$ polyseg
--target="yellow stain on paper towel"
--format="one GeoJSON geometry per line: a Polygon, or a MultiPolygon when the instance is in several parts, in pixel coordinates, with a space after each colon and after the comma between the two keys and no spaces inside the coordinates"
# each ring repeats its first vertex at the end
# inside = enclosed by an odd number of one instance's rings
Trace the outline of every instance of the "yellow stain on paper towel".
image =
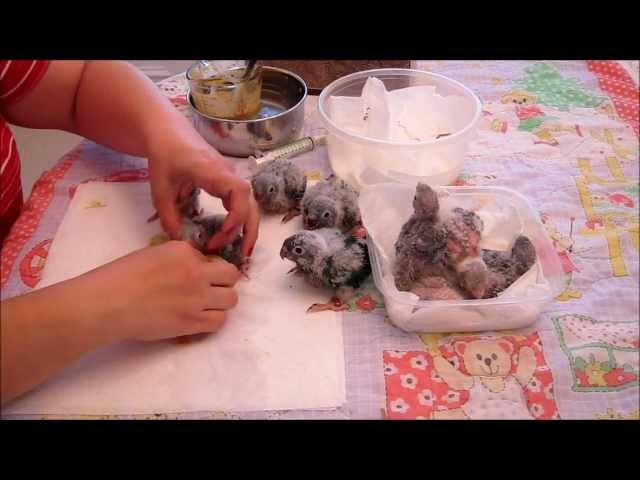
{"type": "Polygon", "coordinates": [[[162,234],[157,234],[152,237],[149,241],[149,246],[154,246],[159,245],[165,243],[169,241],[169,237],[165,234],[161,233],[162,234]]]}
{"type": "Polygon", "coordinates": [[[312,182],[321,181],[323,177],[322,176],[321,172],[316,170],[312,170],[305,173],[306,176],[308,181],[312,182]]]}
{"type": "Polygon", "coordinates": [[[94,200],[87,203],[84,208],[86,209],[95,208],[103,208],[107,206],[107,205],[102,202],[98,200],[94,200]]]}

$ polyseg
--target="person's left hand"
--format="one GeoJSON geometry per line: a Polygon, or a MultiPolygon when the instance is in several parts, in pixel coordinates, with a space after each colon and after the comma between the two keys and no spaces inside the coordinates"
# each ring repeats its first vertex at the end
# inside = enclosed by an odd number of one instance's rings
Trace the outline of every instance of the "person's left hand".
{"type": "Polygon", "coordinates": [[[190,193],[194,187],[200,188],[212,195],[221,199],[225,208],[229,212],[221,230],[211,238],[207,247],[212,252],[230,243],[242,227],[243,233],[242,253],[246,256],[250,256],[258,236],[259,210],[252,194],[249,182],[236,175],[234,166],[218,152],[207,144],[193,146],[184,144],[169,148],[163,148],[149,156],[149,167],[153,202],[165,230],[172,239],[178,239],[181,223],[178,203],[190,193]]]}

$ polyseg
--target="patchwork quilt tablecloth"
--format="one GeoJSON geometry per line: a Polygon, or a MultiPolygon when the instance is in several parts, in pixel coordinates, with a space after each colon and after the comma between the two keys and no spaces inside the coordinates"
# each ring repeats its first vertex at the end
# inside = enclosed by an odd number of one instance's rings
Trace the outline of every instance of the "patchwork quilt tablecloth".
{"type": "MultiPolygon", "coordinates": [[[[515,189],[528,197],[551,236],[565,272],[565,288],[532,327],[517,331],[407,335],[387,321],[382,298],[371,283],[362,288],[343,316],[347,403],[331,411],[191,412],[138,416],[102,416],[98,418],[231,418],[438,419],[442,418],[639,419],[639,303],[638,62],[588,61],[555,62],[507,61],[414,61],[414,67],[452,77],[473,89],[483,101],[483,115],[477,138],[470,148],[458,185],[497,185],[515,189]],[[483,360],[491,357],[497,373],[483,371],[483,360]]],[[[0,281],[2,300],[31,291],[38,283],[53,238],[77,185],[87,181],[148,182],[147,159],[126,156],[85,140],[40,177],[2,250],[0,281]]],[[[314,180],[331,172],[325,147],[295,158],[314,180]]],[[[160,82],[159,87],[185,115],[189,115],[183,75],[160,82]]],[[[306,105],[305,134],[318,134],[317,97],[309,97],[306,105]]],[[[248,174],[246,160],[237,160],[240,174],[248,174]]],[[[78,413],[74,418],[95,418],[78,413]]]]}

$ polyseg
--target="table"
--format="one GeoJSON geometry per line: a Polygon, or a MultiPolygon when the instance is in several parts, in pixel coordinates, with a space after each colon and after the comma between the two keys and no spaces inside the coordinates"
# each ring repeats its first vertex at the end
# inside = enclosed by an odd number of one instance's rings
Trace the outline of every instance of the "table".
{"type": "MultiPolygon", "coordinates": [[[[381,296],[371,286],[360,292],[343,317],[346,367],[347,404],[333,411],[279,412],[191,412],[171,415],[121,416],[116,418],[414,418],[481,418],[494,415],[501,405],[522,402],[525,408],[512,414],[520,418],[639,418],[638,253],[638,82],[621,63],[606,61],[537,62],[521,61],[464,62],[416,61],[414,67],[450,76],[475,90],[483,100],[483,115],[477,138],[470,148],[458,185],[497,185],[515,189],[528,197],[551,236],[566,274],[564,289],[532,328],[516,331],[416,335],[404,333],[387,322],[381,296]],[[468,375],[475,351],[482,346],[483,353],[508,352],[501,356],[509,373],[497,380],[468,375]],[[470,382],[457,383],[433,367],[443,359],[470,382]]],[[[75,186],[84,181],[148,181],[147,160],[120,154],[85,140],[38,180],[21,216],[3,248],[0,281],[3,299],[26,293],[37,285],[49,248],[75,186]]],[[[331,172],[324,146],[295,159],[313,179],[331,172]]],[[[158,86],[179,110],[189,115],[182,75],[162,81],[158,86]]],[[[310,96],[305,109],[305,134],[315,132],[319,125],[316,97],[310,96]]],[[[240,174],[247,174],[246,160],[237,161],[240,174]]]]}

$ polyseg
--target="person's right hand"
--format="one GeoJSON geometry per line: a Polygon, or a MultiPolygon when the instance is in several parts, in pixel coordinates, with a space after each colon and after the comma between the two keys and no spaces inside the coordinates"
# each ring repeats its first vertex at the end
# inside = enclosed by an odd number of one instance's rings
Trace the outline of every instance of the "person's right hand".
{"type": "Polygon", "coordinates": [[[86,302],[98,302],[89,308],[97,314],[109,330],[113,341],[129,339],[154,340],[206,332],[214,332],[220,328],[225,320],[226,311],[234,307],[239,299],[233,287],[241,275],[236,267],[217,257],[210,258],[206,257],[187,243],[180,241],[171,241],[161,245],[142,249],[96,269],[76,279],[89,285],[99,294],[80,300],[86,302]]]}

